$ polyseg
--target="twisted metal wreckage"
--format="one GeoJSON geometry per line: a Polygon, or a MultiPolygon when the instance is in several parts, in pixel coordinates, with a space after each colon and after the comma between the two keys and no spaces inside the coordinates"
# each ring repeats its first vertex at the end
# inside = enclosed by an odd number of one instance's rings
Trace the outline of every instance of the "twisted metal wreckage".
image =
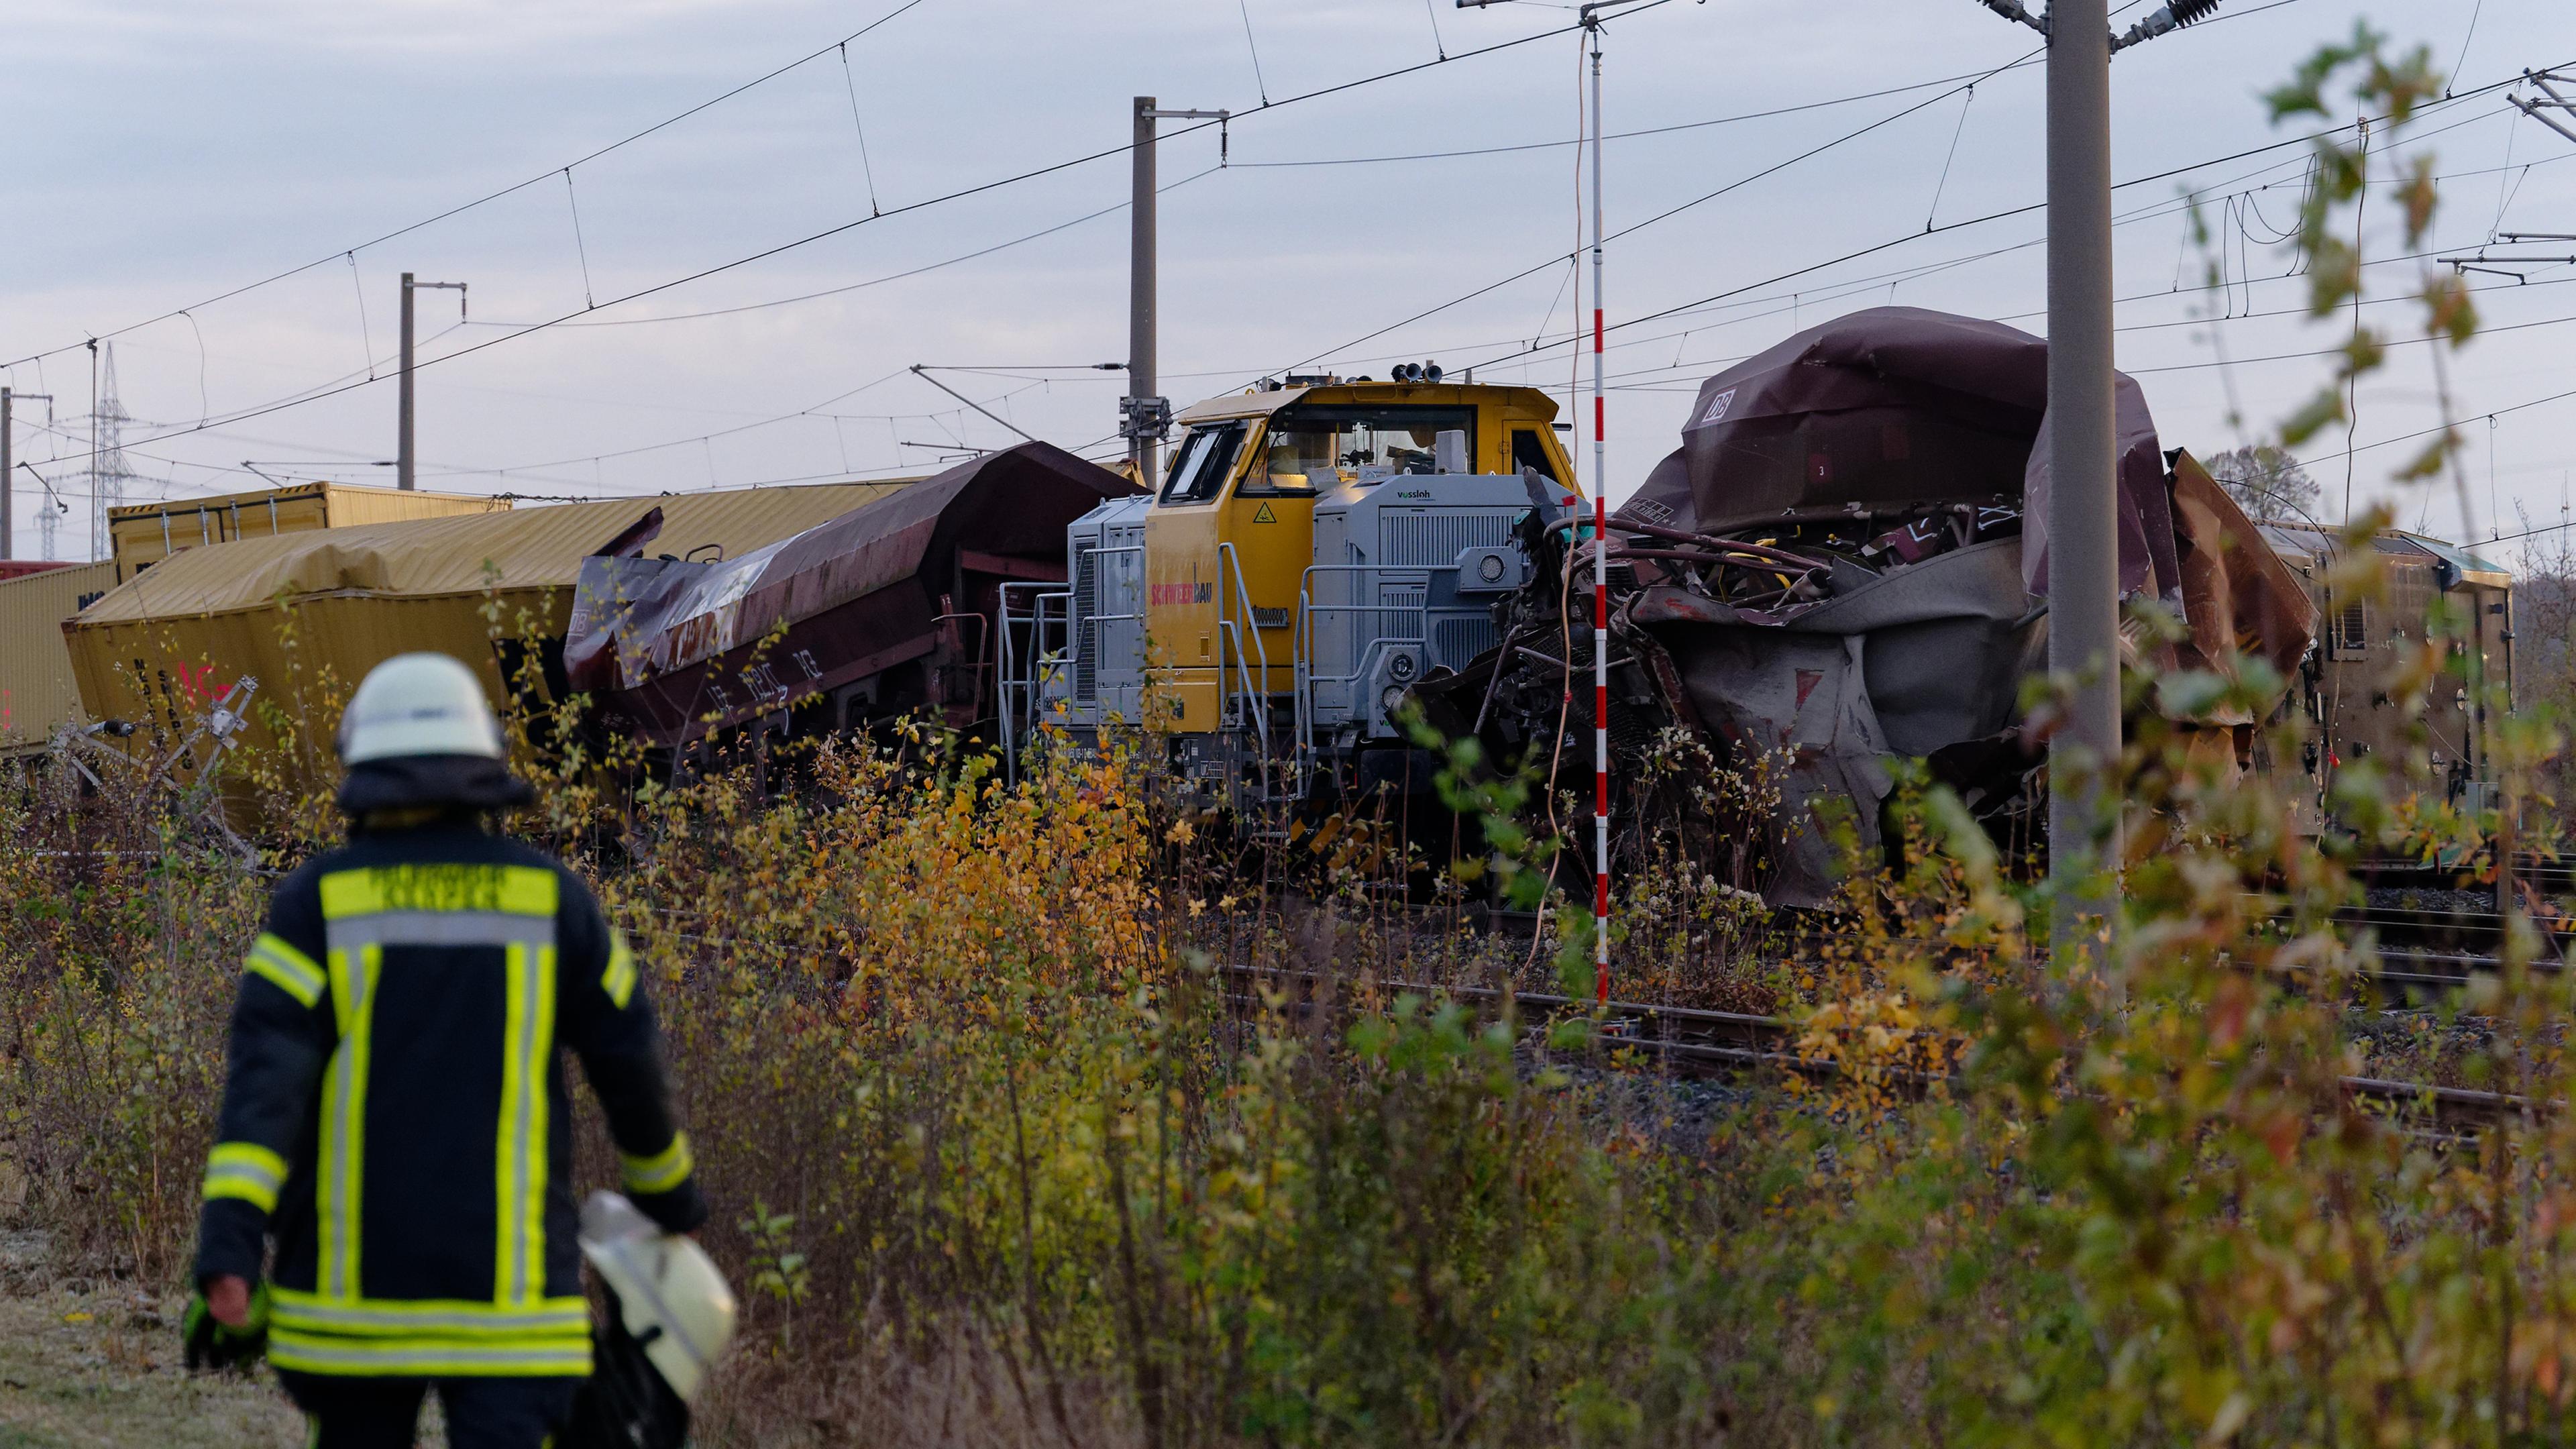
{"type": "MultiPolygon", "coordinates": [[[[1629,793],[1663,730],[1687,730],[1723,765],[1765,754],[1784,762],[1763,893],[1775,906],[1823,903],[1839,871],[1817,807],[1843,799],[1864,848],[1876,846],[1893,757],[1924,758],[1997,833],[2039,837],[2037,743],[2025,737],[2021,685],[2045,663],[2046,342],[2003,325],[1912,308],[1877,308],[1806,330],[1704,382],[1678,447],[1611,519],[1612,775],[1629,793]]],[[[716,730],[850,729],[927,706],[960,725],[1011,711],[1010,649],[1054,669],[1102,633],[1084,621],[1149,618],[1090,583],[1066,529],[1089,511],[1135,494],[1126,480],[1039,443],[979,458],[760,552],[715,565],[643,557],[650,519],[585,565],[565,655],[570,682],[603,698],[612,721],[680,760],[716,730]],[[1004,606],[1011,589],[1056,589],[1067,624],[1055,654],[1004,606]]],[[[2159,669],[2232,671],[2240,658],[2262,658],[2285,683],[2313,673],[2326,543],[2293,566],[2188,453],[2162,453],[2142,392],[2124,375],[2117,386],[2120,593],[2159,605],[2181,622],[2173,637],[2130,630],[2132,656],[2159,669]]],[[[1591,529],[1551,475],[1527,468],[1530,507],[1513,530],[1529,580],[1491,605],[1499,644],[1463,663],[1433,659],[1409,692],[1436,727],[1483,740],[1492,759],[1555,758],[1572,779],[1591,764],[1590,666],[1591,529]]],[[[2234,768],[2270,769],[2255,727],[2286,705],[2287,687],[2259,707],[2217,712],[2158,696],[2156,705],[2234,768]]],[[[1308,806],[1370,769],[1317,770],[1261,736],[1278,775],[1301,782],[1283,803],[1308,806]]],[[[1284,621],[1254,598],[1238,640],[1284,621]]],[[[1263,681],[1290,673],[1266,660],[1238,672],[1263,681]]],[[[1378,483],[1366,472],[1343,478],[1344,491],[1378,483]]],[[[1426,460],[1399,472],[1453,472],[1426,460]]],[[[1267,700],[1283,721],[1297,700],[1267,700]]]]}
{"type": "MultiPolygon", "coordinates": [[[[1150,497],[1126,477],[1039,442],[983,454],[931,477],[667,498],[373,522],[167,547],[165,508],[118,534],[122,580],[69,617],[18,609],[56,635],[83,717],[46,731],[65,778],[104,789],[103,765],[132,772],[213,823],[222,849],[247,853],[245,782],[213,780],[238,746],[270,750],[291,779],[315,760],[301,689],[420,646],[451,652],[530,705],[590,695],[584,729],[643,744],[646,769],[690,772],[716,743],[868,729],[925,713],[1010,749],[1041,721],[1091,744],[1156,710],[1173,788],[1280,828],[1397,807],[1433,857],[1453,839],[1403,709],[1571,787],[1594,771],[1592,519],[1538,389],[1456,381],[1411,364],[1386,380],[1298,374],[1187,408],[1170,478],[1150,497]]],[[[1815,326],[1703,383],[1677,448],[1609,521],[1607,585],[1612,677],[1606,724],[1616,864],[1669,847],[1671,736],[1703,745],[1714,770],[1769,776],[1769,828],[1741,829],[1741,803],[1687,848],[1777,905],[1816,905],[1832,894],[1839,858],[1819,817],[1846,813],[1864,848],[1876,845],[1896,758],[1921,758],[2010,846],[2043,846],[2036,742],[2020,694],[2045,657],[2046,343],[2007,326],[1921,310],[1882,307],[1815,326]]],[[[2117,385],[2119,592],[2169,614],[2171,626],[2133,629],[2128,652],[2159,675],[2268,663],[2269,697],[2162,688],[2145,698],[2210,759],[2283,779],[2306,831],[2325,830],[2332,772],[2366,758],[2402,793],[2477,810],[2496,798],[2488,712],[2513,680],[2512,578],[2468,549],[2393,530],[2359,543],[2311,521],[2249,520],[2188,453],[2163,451],[2138,386],[2117,385]],[[2262,723],[2297,711],[2316,725],[2290,759],[2272,759],[2262,723]],[[2347,587],[2342,555],[2368,550],[2385,572],[2377,586],[2347,587]],[[2391,660],[2415,669],[2400,699],[2391,660]]]]}
{"type": "MultiPolygon", "coordinates": [[[[1999,832],[2040,833],[2038,743],[2024,738],[2020,686],[2046,663],[2046,341],[2000,324],[1915,309],[1880,307],[1811,328],[1706,380],[1680,445],[1612,517],[1613,759],[1641,760],[1658,729],[1679,726],[1708,741],[1722,761],[1770,751],[1782,762],[1768,898],[1775,906],[1822,904],[1839,871],[1815,807],[1842,798],[1864,849],[1876,849],[1891,756],[1922,758],[1999,832]]],[[[2162,604],[2185,623],[2180,642],[2146,647],[2157,667],[2228,670],[2239,655],[2265,658],[2286,682],[2314,641],[2316,612],[2301,582],[2247,517],[2187,454],[2164,455],[2138,384],[2122,375],[2117,389],[2120,594],[2162,604]]],[[[1589,542],[1555,550],[1535,571],[1542,584],[1514,602],[1503,646],[1457,677],[1425,686],[1438,724],[1475,731],[1498,750],[1555,733],[1564,698],[1560,617],[1589,615],[1589,542]]],[[[2178,723],[2209,731],[2238,766],[2255,766],[2254,711],[2178,713],[2178,723]]],[[[1570,728],[1589,733],[1588,691],[1574,691],[1570,728]]],[[[1588,640],[1575,630],[1568,664],[1589,668],[1588,640]]]]}

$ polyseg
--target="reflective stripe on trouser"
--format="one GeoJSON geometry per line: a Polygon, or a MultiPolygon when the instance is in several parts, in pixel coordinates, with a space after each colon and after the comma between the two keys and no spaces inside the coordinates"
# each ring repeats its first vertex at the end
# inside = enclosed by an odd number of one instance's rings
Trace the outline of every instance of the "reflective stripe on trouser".
{"type": "Polygon", "coordinates": [[[274,1325],[267,1341],[267,1357],[276,1368],[325,1375],[385,1377],[586,1376],[592,1367],[589,1333],[484,1340],[428,1335],[361,1337],[315,1334],[274,1325]]]}
{"type": "Polygon", "coordinates": [[[474,1301],[333,1300],[318,1294],[275,1288],[268,1353],[277,1367],[319,1374],[385,1376],[545,1376],[586,1374],[590,1369],[591,1319],[587,1300],[577,1296],[539,1299],[526,1308],[474,1301]]]}
{"type": "MultiPolygon", "coordinates": [[[[319,1200],[318,1295],[343,1304],[365,1303],[358,1262],[368,1039],[383,950],[388,947],[498,947],[505,953],[501,1101],[495,1128],[495,1255],[492,1305],[526,1310],[544,1303],[548,1123],[548,1066],[554,1036],[557,878],[538,867],[447,866],[375,868],[331,873],[321,880],[329,974],[343,1037],[326,1078],[319,1200]]],[[[291,1332],[282,1365],[297,1355],[316,1372],[434,1372],[439,1370],[359,1366],[363,1354],[315,1336],[291,1332]]],[[[460,1368],[456,1372],[567,1373],[562,1343],[534,1359],[553,1366],[460,1368]]],[[[416,1356],[425,1360],[443,1354],[458,1363],[490,1354],[421,1341],[416,1356]]],[[[587,1369],[586,1327],[578,1351],[587,1369]]],[[[379,1359],[388,1340],[374,1340],[379,1359]]]]}
{"type": "Polygon", "coordinates": [[[311,1335],[390,1338],[429,1337],[487,1340],[587,1333],[591,1323],[587,1300],[579,1295],[540,1299],[532,1307],[512,1307],[474,1300],[363,1300],[344,1302],[301,1290],[272,1285],[272,1321],[274,1326],[311,1335]]]}

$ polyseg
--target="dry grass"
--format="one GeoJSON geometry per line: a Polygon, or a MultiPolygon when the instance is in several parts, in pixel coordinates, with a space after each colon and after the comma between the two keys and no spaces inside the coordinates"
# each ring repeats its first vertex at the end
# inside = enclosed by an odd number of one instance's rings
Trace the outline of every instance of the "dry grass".
{"type": "Polygon", "coordinates": [[[41,1235],[21,1231],[0,1234],[0,1449],[213,1449],[217,1446],[289,1446],[304,1443],[303,1421],[265,1376],[187,1376],[178,1365],[177,1297],[122,1281],[70,1277],[51,1270],[41,1235]]]}

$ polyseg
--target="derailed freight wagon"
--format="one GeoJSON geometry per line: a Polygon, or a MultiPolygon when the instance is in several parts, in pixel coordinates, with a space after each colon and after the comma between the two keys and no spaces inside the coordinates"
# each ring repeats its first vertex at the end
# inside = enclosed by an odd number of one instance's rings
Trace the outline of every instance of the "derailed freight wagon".
{"type": "Polygon", "coordinates": [[[92,564],[0,562],[0,756],[45,752],[66,725],[86,729],[112,716],[107,699],[95,699],[84,709],[66,636],[66,622],[113,590],[179,554],[246,538],[296,534],[355,524],[507,511],[508,500],[315,482],[204,498],[122,506],[109,509],[109,557],[92,564]]]}
{"type": "Polygon", "coordinates": [[[1005,584],[1062,582],[1064,528],[1105,501],[1136,491],[1125,478],[1045,443],[1029,443],[986,454],[755,552],[719,564],[643,555],[645,540],[584,561],[564,657],[569,683],[602,701],[605,725],[642,741],[662,760],[682,766],[715,742],[844,731],[923,712],[963,728],[993,715],[993,631],[1005,584]]]}
{"type": "Polygon", "coordinates": [[[34,754],[48,749],[59,731],[80,719],[80,703],[71,663],[63,638],[63,622],[115,584],[114,562],[79,564],[12,560],[0,572],[0,758],[34,754]]]}
{"type": "MultiPolygon", "coordinates": [[[[551,693],[561,697],[561,643],[582,561],[632,531],[646,500],[584,503],[445,517],[412,517],[265,536],[261,531],[161,554],[67,622],[58,622],[88,716],[137,726],[124,745],[141,760],[163,759],[241,678],[259,681],[243,741],[261,748],[278,744],[272,721],[300,720],[307,749],[281,763],[292,772],[332,769],[328,744],[340,704],[370,668],[397,653],[434,648],[472,664],[496,700],[514,691],[524,664],[533,663],[551,693]]],[[[738,556],[907,487],[907,480],[724,491],[654,499],[661,547],[692,556],[738,556]]],[[[245,523],[266,523],[266,508],[244,508],[245,523]]],[[[176,769],[185,776],[195,764],[182,755],[176,769]]],[[[157,544],[160,519],[142,537],[157,544]]]]}
{"type": "MultiPolygon", "coordinates": [[[[2260,526],[2277,553],[2297,576],[2321,618],[2316,645],[2303,661],[2293,691],[2297,706],[2313,721],[2313,738],[2300,767],[2321,789],[2335,771],[2365,760],[2384,770],[2408,794],[2474,811],[2494,805],[2495,766],[2489,755],[2493,699],[2512,705],[2515,661],[2512,575],[2459,545],[2406,531],[2385,531],[2368,541],[2383,574],[2379,591],[2337,594],[2331,586],[2333,566],[2345,546],[2339,534],[2318,524],[2267,519],[2260,526]],[[2431,642],[2445,658],[2418,710],[2392,695],[2387,685],[2400,653],[2431,642]]],[[[2321,795],[2308,806],[2312,822],[2323,820],[2321,795]]]]}

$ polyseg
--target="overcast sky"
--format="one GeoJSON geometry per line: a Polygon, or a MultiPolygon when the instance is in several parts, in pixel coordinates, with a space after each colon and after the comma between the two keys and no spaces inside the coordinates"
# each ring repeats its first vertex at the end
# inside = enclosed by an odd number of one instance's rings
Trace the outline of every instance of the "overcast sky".
{"type": "MultiPolygon", "coordinates": [[[[253,474],[390,483],[398,274],[471,284],[462,324],[454,292],[421,293],[421,486],[536,496],[623,495],[915,470],[1011,436],[905,370],[921,362],[1033,434],[1098,455],[1113,449],[1121,374],[1080,369],[1126,354],[1128,159],[1120,153],[948,201],[936,198],[1124,145],[1132,95],[1238,116],[1190,133],[1162,145],[1162,388],[1179,405],[1297,365],[1379,375],[1404,358],[1565,391],[1576,376],[1568,263],[1578,243],[1578,55],[1569,8],[1529,2],[1458,11],[1446,0],[866,0],[342,0],[0,0],[13,62],[0,98],[0,356],[8,385],[55,399],[21,404],[18,448],[71,499],[58,552],[88,556],[86,479],[93,336],[111,335],[135,501],[263,487],[253,474]],[[581,159],[819,50],[806,62],[593,159],[581,159]],[[666,284],[846,225],[847,229],[675,287],[666,284]],[[1439,59],[1455,59],[1309,100],[1293,98],[1439,59]]],[[[1610,484],[1622,497],[1672,445],[1698,380],[1806,325],[1890,300],[2045,327],[2041,213],[2042,170],[2042,71],[2035,63],[1956,87],[2029,54],[2038,37],[1967,0],[1669,0],[1608,27],[1606,208],[1614,231],[1740,182],[1609,246],[1610,484]],[[1759,179],[1745,179],[1879,121],[1876,128],[1759,179]]],[[[2563,0],[2225,0],[2218,19],[2121,54],[2114,67],[2116,177],[2151,179],[2118,191],[2119,363],[2143,381],[2166,443],[2206,452],[2262,436],[2318,383],[2336,329],[2307,327],[2276,236],[2293,218],[2304,159],[2268,124],[2256,95],[2359,16],[2433,55],[2462,91],[2576,58],[2576,7],[2563,0]],[[2241,285],[2207,293],[2178,198],[2200,189],[2241,285]]],[[[2491,329],[2452,369],[2479,537],[2560,520],[2576,458],[2576,398],[2502,412],[2576,386],[2576,265],[2473,276],[2491,329]]],[[[2499,231],[2576,232],[2576,147],[2488,93],[2439,107],[2412,128],[2445,177],[2438,243],[2469,252],[2499,231]]],[[[2428,348],[2411,346],[2361,394],[2355,497],[2393,496],[2405,525],[2460,532],[2455,489],[2390,491],[2384,479],[2413,446],[2366,446],[2438,423],[2428,348]]],[[[2330,511],[2343,504],[2341,436],[2311,444],[2330,511]]],[[[2401,250],[2386,187],[2365,222],[2374,256],[2401,250]]],[[[2374,297],[2417,286],[2416,262],[2372,268],[2374,297]]],[[[34,553],[32,484],[14,486],[22,553],[34,553]]],[[[2393,303],[2370,314],[2403,336],[2411,314],[2393,303]]],[[[2576,253],[2567,241],[2497,252],[2576,253]]]]}

